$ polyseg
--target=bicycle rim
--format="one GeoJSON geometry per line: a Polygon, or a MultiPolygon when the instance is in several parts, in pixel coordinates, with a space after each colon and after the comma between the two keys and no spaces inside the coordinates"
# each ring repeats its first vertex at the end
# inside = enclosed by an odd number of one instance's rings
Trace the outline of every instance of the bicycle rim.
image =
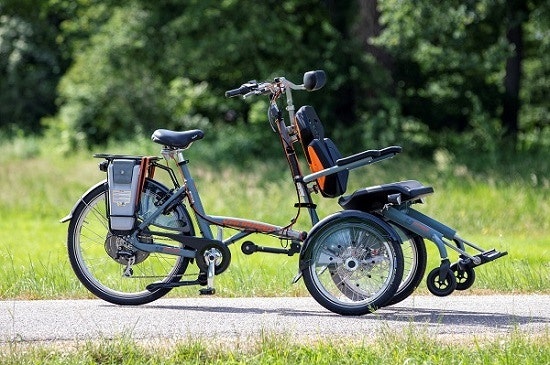
{"type": "Polygon", "coordinates": [[[341,314],[359,315],[369,313],[382,306],[391,298],[397,289],[402,273],[402,265],[399,247],[389,237],[383,229],[368,221],[353,219],[344,219],[335,224],[331,224],[316,237],[312,252],[310,264],[304,276],[307,286],[314,298],[328,309],[341,314]]]}
{"type": "MultiPolygon", "coordinates": [[[[109,232],[106,208],[106,185],[101,185],[84,197],[79,207],[76,209],[69,228],[69,254],[73,268],[81,282],[95,295],[110,302],[118,304],[143,304],[158,299],[170,290],[165,288],[151,292],[145,289],[147,285],[153,282],[171,282],[180,280],[187,267],[189,259],[160,253],[148,253],[134,249],[123,237],[114,236],[109,232]],[[135,264],[128,266],[128,259],[117,257],[121,249],[134,251],[135,264]]],[[[155,202],[162,198],[162,194],[166,194],[167,189],[153,181],[147,180],[141,198],[138,219],[141,219],[156,207],[155,202]]],[[[155,221],[159,226],[186,229],[190,229],[185,212],[180,208],[160,217],[155,221]]],[[[160,238],[145,234],[141,241],[156,241],[160,238]]],[[[178,242],[170,241],[169,244],[181,246],[178,242]]]]}

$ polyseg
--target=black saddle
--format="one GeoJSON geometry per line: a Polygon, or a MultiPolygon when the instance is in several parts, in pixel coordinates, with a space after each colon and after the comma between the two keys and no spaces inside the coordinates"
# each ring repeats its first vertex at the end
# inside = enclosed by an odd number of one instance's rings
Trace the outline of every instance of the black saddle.
{"type": "Polygon", "coordinates": [[[396,194],[400,194],[399,199],[402,202],[413,201],[411,202],[419,201],[422,197],[434,193],[433,187],[425,186],[415,180],[409,180],[407,181],[398,182],[363,188],[356,191],[350,195],[341,197],[338,202],[341,207],[347,210],[360,210],[364,211],[380,209],[390,203],[395,203],[396,199],[396,194]]]}
{"type": "Polygon", "coordinates": [[[190,146],[192,142],[202,139],[204,136],[204,132],[201,130],[195,129],[197,130],[179,131],[174,131],[163,129],[157,129],[151,136],[152,141],[165,146],[176,148],[186,149],[190,146]]]}

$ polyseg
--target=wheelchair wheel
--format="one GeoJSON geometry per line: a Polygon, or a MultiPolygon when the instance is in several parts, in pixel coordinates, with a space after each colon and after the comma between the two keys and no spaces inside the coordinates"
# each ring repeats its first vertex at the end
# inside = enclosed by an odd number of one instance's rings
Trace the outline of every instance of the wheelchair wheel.
{"type": "Polygon", "coordinates": [[[395,225],[391,224],[392,228],[394,228],[401,238],[402,244],[403,258],[404,266],[403,277],[398,289],[393,297],[386,305],[393,305],[402,301],[408,297],[413,293],[423,280],[427,263],[427,254],[425,244],[423,238],[411,232],[406,231],[395,225]]]}
{"type": "Polygon", "coordinates": [[[403,258],[398,236],[392,229],[380,219],[366,213],[336,215],[314,229],[308,240],[305,261],[307,265],[303,270],[304,283],[312,296],[317,302],[329,310],[342,315],[361,315],[370,313],[383,306],[393,297],[400,284],[403,272],[403,258]]]}
{"type": "Polygon", "coordinates": [[[430,272],[427,277],[427,288],[433,295],[442,297],[450,295],[456,288],[457,284],[456,278],[451,270],[448,270],[444,278],[440,278],[440,269],[441,268],[437,267],[430,272]]]}
{"type": "Polygon", "coordinates": [[[457,282],[456,290],[466,290],[470,288],[474,284],[475,280],[475,272],[473,268],[468,267],[464,269],[460,269],[457,263],[450,265],[450,269],[455,277],[457,282]]]}

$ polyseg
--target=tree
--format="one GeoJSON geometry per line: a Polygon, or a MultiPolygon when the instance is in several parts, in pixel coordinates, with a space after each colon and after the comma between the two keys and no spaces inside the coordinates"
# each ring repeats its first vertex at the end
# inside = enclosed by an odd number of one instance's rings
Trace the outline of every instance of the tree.
{"type": "Polygon", "coordinates": [[[520,91],[520,98],[522,105],[519,121],[519,145],[523,148],[530,148],[538,145],[547,151],[550,147],[550,102],[548,96],[550,92],[550,5],[547,1],[535,1],[529,3],[529,20],[524,25],[524,47],[522,67],[522,81],[520,91]]]}
{"type": "Polygon", "coordinates": [[[55,89],[58,81],[64,71],[65,64],[55,40],[56,32],[56,26],[55,19],[43,14],[40,6],[36,7],[31,1],[23,1],[17,2],[7,1],[0,5],[0,129],[8,133],[19,131],[31,132],[36,133],[41,131],[40,119],[44,116],[56,113],[55,99],[56,95],[55,89]]]}
{"type": "Polygon", "coordinates": [[[383,28],[380,22],[380,18],[381,14],[378,8],[378,0],[357,0],[359,9],[355,24],[352,30],[366,52],[374,57],[378,63],[386,69],[391,71],[393,68],[393,60],[391,56],[383,46],[373,44],[373,40],[381,34],[383,28]]]}
{"type": "Polygon", "coordinates": [[[506,17],[508,26],[506,37],[512,49],[512,55],[506,60],[506,74],[504,80],[505,87],[503,101],[502,120],[508,135],[515,139],[519,129],[519,125],[518,118],[520,106],[520,86],[524,48],[523,24],[526,20],[528,15],[527,1],[521,0],[507,0],[505,4],[506,8],[506,17]]]}
{"type": "Polygon", "coordinates": [[[290,0],[257,2],[252,0],[166,0],[159,2],[126,0],[0,0],[0,129],[40,133],[45,124],[75,141],[86,140],[93,144],[135,133],[147,133],[156,127],[179,128],[201,127],[223,123],[252,125],[262,118],[265,101],[225,99],[223,92],[253,78],[263,80],[282,75],[299,81],[304,71],[321,68],[327,72],[328,81],[323,91],[295,96],[297,104],[312,103],[331,132],[354,137],[361,131],[370,145],[413,140],[426,144],[427,135],[437,135],[432,146],[446,143],[446,131],[470,134],[467,141],[481,146],[496,142],[505,132],[525,145],[549,135],[548,98],[550,58],[549,24],[550,4],[547,0],[452,0],[438,5],[428,0],[409,1],[393,0],[290,0]]]}
{"type": "MultiPolygon", "coordinates": [[[[167,128],[189,128],[219,121],[251,123],[254,117],[252,104],[224,98],[224,91],[237,86],[253,77],[264,79],[283,75],[295,80],[300,80],[304,71],[323,67],[329,75],[328,89],[339,92],[340,98],[328,92],[316,94],[321,115],[336,115],[340,123],[353,123],[356,113],[357,89],[366,87],[359,71],[364,63],[354,42],[346,31],[346,17],[350,12],[323,6],[312,0],[296,0],[259,2],[250,0],[226,1],[205,0],[146,2],[128,0],[121,4],[109,6],[109,18],[101,23],[87,41],[82,43],[74,62],[60,84],[61,106],[58,116],[52,123],[75,137],[84,136],[92,143],[105,141],[107,137],[121,137],[161,126],[167,128]]],[[[94,5],[89,11],[100,5],[94,5]]]]}
{"type": "MultiPolygon", "coordinates": [[[[532,113],[520,111],[535,107],[549,110],[537,96],[541,91],[527,84],[521,85],[522,65],[526,62],[530,65],[528,79],[534,71],[544,76],[544,62],[538,63],[538,59],[547,58],[541,46],[547,43],[543,35],[548,33],[548,14],[550,3],[543,1],[500,0],[496,1],[450,1],[438,4],[425,0],[410,2],[395,0],[379,0],[381,19],[384,29],[377,42],[378,46],[384,46],[395,59],[396,67],[391,71],[397,85],[397,95],[403,108],[403,115],[416,117],[434,131],[452,130],[469,133],[481,138],[469,140],[481,147],[499,142],[502,135],[506,133],[514,138],[518,132],[529,133],[529,129],[522,130],[521,126],[537,124],[527,120],[519,121],[518,116],[530,118],[532,113]],[[529,43],[525,44],[524,29],[527,25],[529,43]]],[[[548,83],[542,88],[548,91],[548,83]]]]}

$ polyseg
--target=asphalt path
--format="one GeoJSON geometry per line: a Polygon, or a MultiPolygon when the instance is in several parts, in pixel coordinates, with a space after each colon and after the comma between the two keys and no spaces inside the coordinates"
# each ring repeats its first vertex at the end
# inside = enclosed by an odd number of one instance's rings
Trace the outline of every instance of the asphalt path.
{"type": "Polygon", "coordinates": [[[381,309],[373,314],[357,317],[346,317],[334,314],[321,307],[311,298],[223,298],[211,297],[164,299],[142,306],[132,307],[118,306],[99,300],[0,301],[0,344],[41,342],[102,340],[123,337],[138,340],[175,340],[197,338],[208,340],[248,340],[262,334],[284,335],[294,339],[350,340],[364,341],[388,331],[402,332],[415,328],[436,338],[450,337],[464,339],[505,334],[517,331],[531,335],[547,334],[550,329],[550,295],[489,295],[485,296],[453,295],[444,298],[414,295],[394,306],[381,309]]]}

